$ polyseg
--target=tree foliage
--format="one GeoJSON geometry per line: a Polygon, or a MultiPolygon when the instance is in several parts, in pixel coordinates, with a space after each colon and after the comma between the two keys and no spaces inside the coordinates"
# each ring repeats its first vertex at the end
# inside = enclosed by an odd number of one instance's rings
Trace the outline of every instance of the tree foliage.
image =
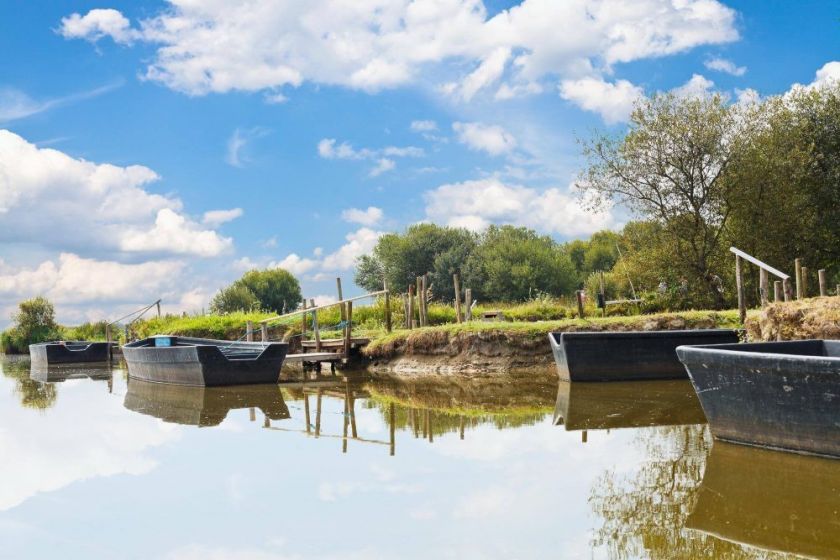
{"type": "Polygon", "coordinates": [[[539,236],[532,230],[510,226],[490,226],[482,235],[476,248],[467,261],[464,277],[466,283],[472,287],[477,297],[501,301],[523,301],[542,292],[555,295],[567,293],[573,290],[577,281],[577,274],[570,258],[563,248],[547,236],[539,236]]]}
{"type": "Polygon", "coordinates": [[[0,351],[7,353],[28,353],[28,345],[62,338],[61,337],[61,329],[55,320],[55,310],[51,302],[42,296],[40,296],[20,302],[18,310],[12,317],[14,323],[13,327],[4,331],[0,337],[0,351]]]}
{"type": "Polygon", "coordinates": [[[216,294],[211,302],[211,311],[218,314],[257,309],[279,313],[296,309],[302,300],[301,290],[298,280],[288,271],[278,268],[262,270],[250,270],[232,284],[222,289],[216,294]]]}

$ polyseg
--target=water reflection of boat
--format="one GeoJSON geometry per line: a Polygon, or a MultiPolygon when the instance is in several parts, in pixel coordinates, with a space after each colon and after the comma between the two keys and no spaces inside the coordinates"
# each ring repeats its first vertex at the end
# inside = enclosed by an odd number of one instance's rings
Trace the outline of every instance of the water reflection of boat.
{"type": "Polygon", "coordinates": [[[114,343],[102,342],[74,341],[57,341],[29,345],[29,352],[32,365],[41,368],[50,365],[65,364],[107,363],[110,359],[109,347],[114,343]]]}
{"type": "Polygon", "coordinates": [[[596,383],[559,382],[554,418],[555,425],[565,424],[566,430],[610,429],[640,427],[697,424],[707,422],[692,385],[686,380],[666,380],[661,381],[596,383]]]}
{"type": "Polygon", "coordinates": [[[685,369],[678,359],[675,350],[677,346],[688,345],[738,343],[737,331],[729,329],[700,329],[696,330],[674,330],[619,332],[555,332],[548,334],[560,379],[566,381],[618,381],[664,379],[683,379],[687,377],[685,369]]]}
{"type": "Polygon", "coordinates": [[[718,439],[801,452],[840,457],[840,341],[807,340],[803,341],[777,342],[678,348],[678,355],[687,368],[709,422],[712,433],[718,439]]]}
{"type": "Polygon", "coordinates": [[[130,379],[123,406],[127,409],[158,418],[168,422],[196,426],[215,426],[221,424],[231,409],[259,408],[269,420],[282,420],[291,416],[278,386],[258,385],[227,387],[194,387],[146,382],[135,379],[130,379]]]}
{"type": "Polygon", "coordinates": [[[840,558],[840,463],[829,459],[799,455],[716,442],[708,459],[697,503],[686,523],[686,527],[727,540],[764,549],[817,558],[840,558]]]}
{"type": "Polygon", "coordinates": [[[277,383],[281,368],[289,346],[285,343],[262,343],[226,341],[175,336],[154,336],[123,346],[123,354],[128,367],[129,377],[162,383],[198,386],[225,386],[270,383],[277,383]]]}
{"type": "Polygon", "coordinates": [[[87,365],[83,367],[70,365],[62,366],[55,366],[39,367],[33,363],[30,370],[30,379],[43,383],[63,382],[70,379],[110,380],[112,376],[112,372],[109,366],[104,364],[97,367],[92,365],[87,365]]]}

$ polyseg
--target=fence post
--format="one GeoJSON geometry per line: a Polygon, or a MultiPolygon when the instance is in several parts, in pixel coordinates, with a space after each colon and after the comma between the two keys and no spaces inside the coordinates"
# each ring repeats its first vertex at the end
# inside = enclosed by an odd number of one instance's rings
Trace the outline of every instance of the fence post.
{"type": "Polygon", "coordinates": [[[602,308],[602,316],[606,317],[606,308],[605,287],[604,272],[599,270],[599,280],[600,294],[603,307],[602,308]]]}
{"type": "Polygon", "coordinates": [[[796,295],[796,299],[802,299],[802,272],[801,259],[796,257],[795,262],[795,281],[796,295]]]}
{"type": "Polygon", "coordinates": [[[774,302],[782,301],[783,297],[782,292],[782,281],[774,281],[774,302]]]}
{"type": "Polygon", "coordinates": [[[385,292],[384,296],[385,312],[385,322],[386,332],[390,333],[392,330],[392,319],[391,314],[390,293],[386,282],[384,285],[385,292]]]}
{"type": "Polygon", "coordinates": [[[254,341],[253,330],[253,322],[249,320],[249,321],[246,322],[246,341],[248,342],[252,342],[254,341]]]}
{"type": "Polygon", "coordinates": [[[416,284],[417,303],[418,319],[419,326],[421,327],[425,326],[425,320],[423,306],[422,302],[423,294],[422,278],[418,275],[415,280],[416,284]]]}
{"type": "Polygon", "coordinates": [[[160,301],[159,299],[156,303],[157,309],[157,316],[160,320],[161,316],[161,310],[160,301]]]}
{"type": "Polygon", "coordinates": [[[759,268],[759,284],[760,298],[761,306],[763,307],[767,305],[769,301],[769,281],[768,272],[763,268],[759,268]]]}
{"type": "Polygon", "coordinates": [[[471,288],[465,288],[465,320],[468,322],[472,320],[472,295],[471,288]]]}
{"type": "MultiPolygon", "coordinates": [[[[336,280],[337,288],[338,301],[343,301],[343,296],[341,278],[337,276],[336,280]]],[[[343,305],[339,305],[340,311],[340,316],[342,321],[346,320],[345,309],[343,305]]]]}
{"type": "Polygon", "coordinates": [[[783,287],[784,301],[786,302],[790,301],[793,297],[793,291],[791,287],[789,279],[783,279],[783,287]]]}
{"type": "Polygon", "coordinates": [[[429,323],[428,318],[428,295],[427,280],[427,276],[424,274],[421,278],[421,307],[423,315],[423,326],[428,326],[429,323]]]}
{"type": "MultiPolygon", "coordinates": [[[[301,337],[302,342],[306,335],[307,325],[307,312],[302,313],[301,337]]],[[[302,304],[302,309],[306,311],[307,305],[306,299],[304,297],[302,304]]]]}
{"type": "Polygon", "coordinates": [[[583,319],[585,315],[584,316],[583,295],[583,290],[578,290],[575,292],[576,296],[579,318],[583,319]]]}
{"type": "Polygon", "coordinates": [[[261,341],[264,342],[268,342],[269,339],[268,334],[268,328],[266,323],[262,323],[261,326],[261,341]]]}
{"type": "MultiPolygon", "coordinates": [[[[317,310],[313,310],[313,328],[316,346],[315,347],[315,352],[321,352],[321,344],[320,331],[318,319],[317,310]]],[[[310,298],[310,307],[316,307],[314,300],[314,298],[310,298]]]]}
{"type": "Polygon", "coordinates": [[[408,307],[407,328],[412,329],[414,325],[414,285],[409,285],[408,290],[408,307]]]}
{"type": "Polygon", "coordinates": [[[819,293],[821,297],[825,297],[827,294],[826,277],[826,273],[825,269],[819,269],[818,271],[819,293]]]}
{"type": "Polygon", "coordinates": [[[454,273],[453,277],[455,293],[455,300],[456,322],[459,323],[462,321],[461,314],[461,303],[460,286],[459,275],[454,273]]]}
{"type": "Polygon", "coordinates": [[[801,267],[802,283],[802,297],[807,299],[808,295],[808,268],[804,266],[801,267]]]}
{"type": "Polygon", "coordinates": [[[743,282],[741,257],[736,254],[736,266],[735,270],[736,276],[737,296],[740,322],[743,324],[746,317],[746,306],[743,282]]]}
{"type": "Polygon", "coordinates": [[[352,343],[352,302],[346,302],[346,323],[345,328],[344,351],[345,360],[349,360],[352,343]]]}

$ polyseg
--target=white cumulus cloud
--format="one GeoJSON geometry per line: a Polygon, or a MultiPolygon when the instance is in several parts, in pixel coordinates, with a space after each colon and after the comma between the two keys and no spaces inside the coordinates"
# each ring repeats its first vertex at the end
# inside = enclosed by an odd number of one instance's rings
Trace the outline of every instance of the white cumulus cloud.
{"type": "Polygon", "coordinates": [[[587,235],[599,230],[612,227],[615,222],[610,212],[591,212],[584,209],[577,198],[568,192],[557,188],[539,190],[518,185],[508,185],[495,178],[488,178],[443,185],[424,194],[427,219],[436,223],[475,230],[481,230],[491,224],[511,224],[529,227],[545,233],[555,233],[565,236],[587,235]]]}
{"type": "Polygon", "coordinates": [[[370,206],[365,210],[354,208],[350,208],[343,211],[341,215],[342,219],[348,222],[360,224],[366,226],[374,226],[382,220],[384,214],[381,208],[370,206]]]}
{"type": "Polygon", "coordinates": [[[97,41],[107,36],[121,44],[143,41],[157,49],[142,75],[177,90],[196,95],[236,90],[263,91],[283,96],[282,90],[310,82],[373,91],[398,86],[439,75],[435,67],[444,67],[457,76],[451,90],[466,99],[507,75],[511,83],[528,84],[553,75],[570,80],[610,69],[613,64],[679,53],[698,46],[722,44],[738,39],[735,11],[716,0],[601,0],[597,2],[524,0],[491,16],[481,0],[440,0],[435,2],[323,0],[289,2],[282,0],[252,0],[246,9],[231,9],[227,3],[171,0],[166,8],[134,25],[114,9],[95,9],[84,15],[75,13],[63,18],[59,32],[66,37],[97,41]]]}
{"type": "Polygon", "coordinates": [[[748,69],[744,66],[738,66],[733,62],[727,59],[719,57],[715,57],[704,62],[704,66],[709,69],[726,73],[735,76],[741,76],[745,74],[748,69]]]}
{"type": "Polygon", "coordinates": [[[606,123],[611,124],[626,121],[629,117],[636,101],[645,94],[641,88],[626,80],[618,80],[613,83],[607,82],[599,78],[583,78],[576,80],[566,80],[560,83],[560,93],[561,97],[574,103],[585,110],[598,113],[606,123]]]}
{"type": "Polygon", "coordinates": [[[679,97],[690,98],[701,98],[710,95],[714,86],[714,82],[699,74],[695,74],[684,84],[670,91],[679,97]]]}
{"type": "Polygon", "coordinates": [[[489,125],[478,122],[454,122],[452,126],[458,137],[458,141],[474,151],[483,151],[494,156],[512,152],[517,144],[515,138],[503,128],[497,125],[489,125]]]}
{"type": "Polygon", "coordinates": [[[188,254],[205,257],[218,255],[230,249],[233,240],[221,236],[211,228],[201,225],[184,214],[181,201],[175,198],[149,192],[146,188],[160,178],[153,170],[141,165],[120,166],[77,159],[57,150],[38,147],[8,130],[0,131],[0,242],[34,242],[46,248],[92,252],[112,250],[140,253],[188,254]]]}

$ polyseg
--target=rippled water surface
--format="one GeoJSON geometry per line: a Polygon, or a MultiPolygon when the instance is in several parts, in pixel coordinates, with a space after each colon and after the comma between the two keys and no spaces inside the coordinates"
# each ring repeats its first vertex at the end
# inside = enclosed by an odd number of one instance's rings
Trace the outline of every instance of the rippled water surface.
{"type": "Polygon", "coordinates": [[[67,369],[31,374],[28,360],[0,359],[0,558],[135,558],[268,560],[358,558],[715,558],[840,557],[840,462],[711,442],[702,412],[687,381],[560,385],[548,375],[531,380],[346,382],[341,378],[295,385],[210,389],[174,387],[126,381],[125,369],[67,369]]]}

